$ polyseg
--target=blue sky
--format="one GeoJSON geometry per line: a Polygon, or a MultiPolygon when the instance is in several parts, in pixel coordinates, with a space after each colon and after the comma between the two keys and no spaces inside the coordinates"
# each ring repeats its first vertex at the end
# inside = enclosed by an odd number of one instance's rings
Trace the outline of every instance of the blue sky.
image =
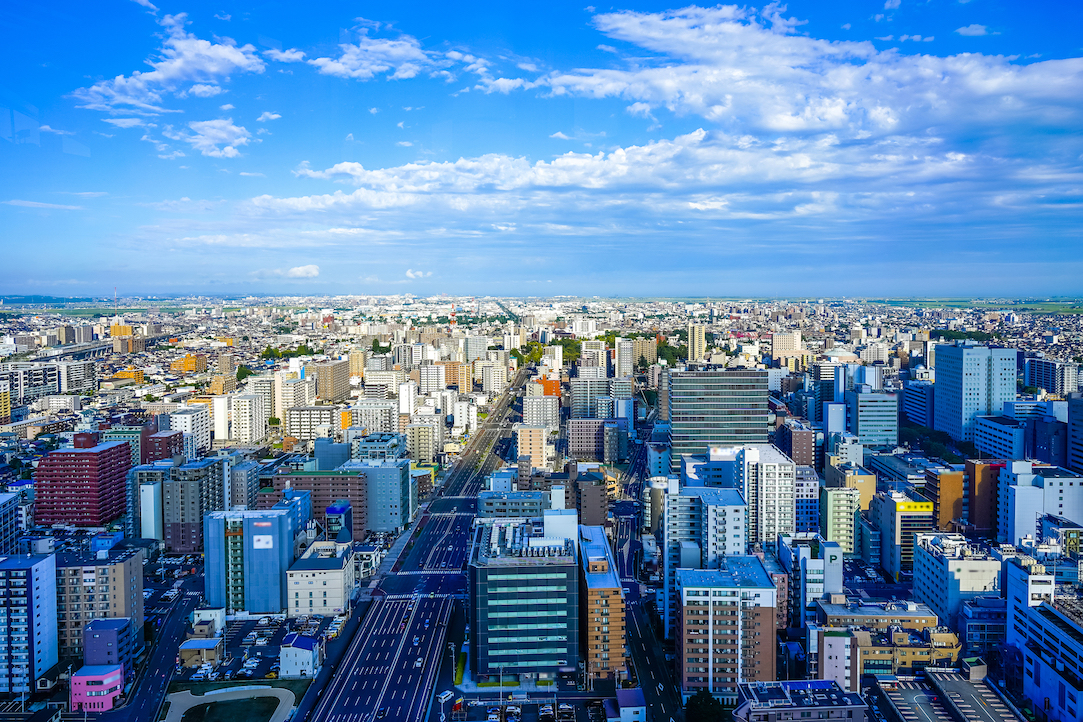
{"type": "Polygon", "coordinates": [[[0,10],[0,229],[6,268],[0,292],[71,295],[211,293],[394,293],[694,295],[1010,295],[1083,294],[1083,117],[1083,4],[1059,2],[905,0],[700,7],[637,3],[593,7],[577,4],[337,2],[251,4],[110,0],[97,3],[6,3],[0,10]]]}

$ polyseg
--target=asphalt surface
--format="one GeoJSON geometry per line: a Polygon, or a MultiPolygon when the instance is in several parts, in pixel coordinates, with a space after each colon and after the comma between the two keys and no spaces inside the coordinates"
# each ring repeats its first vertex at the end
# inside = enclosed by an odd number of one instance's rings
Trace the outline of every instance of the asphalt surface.
{"type": "Polygon", "coordinates": [[[902,682],[894,689],[884,690],[883,693],[890,702],[889,708],[895,719],[904,722],[954,722],[939,693],[924,682],[915,681],[911,682],[902,682]]]}
{"type": "Polygon", "coordinates": [[[942,700],[959,712],[959,716],[968,722],[1017,722],[1017,718],[990,687],[985,682],[973,683],[965,679],[961,675],[926,671],[927,678],[942,694],[942,700]]]}
{"type": "Polygon", "coordinates": [[[510,450],[510,425],[518,415],[513,408],[515,392],[525,381],[525,372],[520,373],[504,395],[498,399],[445,480],[441,494],[429,504],[415,534],[393,572],[381,579],[373,602],[328,683],[322,685],[318,679],[305,699],[316,698],[311,711],[297,717],[322,722],[373,722],[377,720],[412,722],[426,717],[439,678],[455,668],[447,637],[453,615],[460,615],[466,592],[465,570],[469,533],[476,510],[476,497],[489,473],[502,465],[510,450]]]}

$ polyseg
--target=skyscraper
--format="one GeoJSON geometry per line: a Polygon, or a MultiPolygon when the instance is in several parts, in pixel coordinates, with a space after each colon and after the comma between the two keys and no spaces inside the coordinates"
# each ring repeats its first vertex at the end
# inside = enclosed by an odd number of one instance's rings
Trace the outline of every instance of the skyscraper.
{"type": "Polygon", "coordinates": [[[1014,399],[1016,388],[1016,350],[990,348],[967,342],[958,341],[950,345],[938,345],[936,353],[936,400],[934,412],[934,428],[948,433],[954,440],[973,441],[975,419],[978,416],[994,416],[1002,413],[1004,403],[1014,399]]]}
{"type": "Polygon", "coordinates": [[[35,521],[46,526],[59,523],[94,527],[103,526],[124,516],[127,505],[126,480],[131,464],[131,454],[127,441],[114,441],[95,445],[92,434],[80,434],[76,436],[76,448],[53,451],[41,460],[35,472],[35,521]]]}
{"type": "Polygon", "coordinates": [[[705,326],[696,324],[689,322],[687,329],[688,340],[687,344],[688,354],[688,362],[693,363],[704,361],[706,354],[706,349],[705,326]]]}
{"type": "Polygon", "coordinates": [[[669,414],[672,431],[671,472],[679,472],[682,454],[707,454],[711,446],[731,446],[766,443],[768,430],[768,378],[766,370],[713,370],[677,371],[669,373],[669,414]]]}

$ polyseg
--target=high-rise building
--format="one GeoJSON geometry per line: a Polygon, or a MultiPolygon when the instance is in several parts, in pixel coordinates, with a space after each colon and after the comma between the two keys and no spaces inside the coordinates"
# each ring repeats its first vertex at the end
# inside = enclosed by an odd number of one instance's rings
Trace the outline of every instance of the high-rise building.
{"type": "Polygon", "coordinates": [[[232,440],[244,444],[254,444],[260,442],[267,436],[268,428],[269,410],[264,407],[264,396],[255,393],[232,396],[232,426],[231,436],[232,440]]]}
{"type": "Polygon", "coordinates": [[[1019,545],[1024,536],[1034,536],[1036,520],[1047,514],[1053,514],[1074,520],[1083,518],[1083,476],[1063,468],[1024,461],[1008,461],[1000,472],[997,485],[998,503],[997,540],[1003,543],[1019,545]]]}
{"type": "Polygon", "coordinates": [[[918,533],[933,531],[933,502],[915,499],[904,493],[895,491],[878,492],[870,504],[870,516],[881,533],[881,568],[897,581],[903,576],[903,572],[912,573],[915,537],[918,533]]]}
{"type": "Polygon", "coordinates": [[[126,479],[132,462],[128,442],[118,441],[96,444],[92,434],[79,434],[76,438],[76,448],[52,451],[40,461],[35,473],[35,520],[38,525],[67,524],[81,526],[100,527],[123,517],[127,507],[126,479]]]}
{"type": "MultiPolygon", "coordinates": [[[[211,457],[173,467],[167,478],[161,479],[161,526],[166,549],[176,553],[200,553],[203,549],[203,518],[207,513],[225,509],[229,462],[226,457],[211,457]]],[[[145,526],[149,522],[144,514],[142,522],[145,526]]]]}
{"type": "Polygon", "coordinates": [[[211,450],[211,427],[210,412],[207,406],[200,404],[196,404],[177,410],[169,415],[169,429],[178,430],[191,439],[191,449],[192,453],[188,453],[189,445],[186,444],[186,456],[191,460],[195,460],[201,454],[211,450]]]}
{"type": "Polygon", "coordinates": [[[953,344],[939,344],[936,354],[936,399],[934,415],[934,429],[948,433],[954,440],[973,441],[975,419],[979,416],[999,415],[1002,411],[1004,403],[1014,399],[1016,390],[1016,350],[991,348],[960,341],[953,344]]]}
{"type": "Polygon", "coordinates": [[[706,357],[706,328],[707,327],[689,322],[687,326],[687,337],[688,361],[691,363],[696,363],[704,361],[706,357]]]}
{"type": "Polygon", "coordinates": [[[268,510],[223,511],[211,512],[204,517],[205,579],[205,594],[208,606],[226,609],[227,614],[245,611],[255,614],[276,614],[284,612],[288,607],[286,573],[294,560],[293,545],[296,532],[294,516],[288,508],[273,508],[268,510]]]}
{"type": "Polygon", "coordinates": [[[816,466],[816,443],[817,431],[812,427],[796,419],[788,418],[776,432],[777,445],[779,449],[793,460],[796,465],[816,466]]]}
{"type": "Polygon", "coordinates": [[[59,653],[61,658],[79,658],[83,657],[84,625],[93,619],[126,617],[130,619],[137,636],[141,641],[144,619],[143,573],[143,550],[138,548],[114,548],[97,552],[61,552],[56,555],[56,597],[59,634],[59,653]]]}
{"type": "Polygon", "coordinates": [[[559,428],[560,416],[560,398],[553,396],[538,395],[540,396],[528,396],[523,398],[523,422],[528,425],[545,427],[551,431],[555,431],[559,428]]]}
{"type": "Polygon", "coordinates": [[[1074,471],[1083,473],[1083,393],[1076,392],[1068,395],[1068,440],[1067,461],[1068,467],[1074,471]]]}
{"type": "Polygon", "coordinates": [[[171,459],[175,456],[184,455],[184,445],[183,432],[179,430],[166,430],[151,434],[148,438],[145,463],[152,463],[159,461],[171,459]]]}
{"type": "Polygon", "coordinates": [[[323,406],[313,406],[288,408],[286,412],[285,424],[286,434],[301,441],[312,441],[318,436],[329,436],[341,431],[342,413],[343,407],[328,405],[323,406]]]}
{"type": "Polygon", "coordinates": [[[398,433],[398,408],[396,402],[391,400],[366,398],[358,400],[350,409],[352,420],[352,426],[366,429],[371,434],[398,433]]]}
{"type": "Polygon", "coordinates": [[[819,498],[821,479],[812,466],[796,465],[795,470],[794,495],[795,501],[794,530],[796,534],[816,533],[819,528],[819,498]]]}
{"type": "Polygon", "coordinates": [[[633,339],[633,349],[634,365],[638,367],[645,362],[647,366],[657,363],[657,338],[653,336],[637,337],[633,339]]]}
{"type": "Polygon", "coordinates": [[[407,424],[404,429],[410,458],[419,464],[431,464],[435,462],[438,454],[442,452],[439,442],[439,435],[438,430],[433,424],[419,422],[407,424]]]}
{"type": "Polygon", "coordinates": [[[447,386],[446,377],[446,367],[429,362],[425,362],[418,369],[420,378],[419,389],[420,393],[425,394],[437,392],[444,390],[447,386]]]}
{"type": "Polygon", "coordinates": [[[785,536],[779,537],[777,555],[780,566],[789,573],[790,626],[802,628],[816,619],[818,601],[826,595],[843,593],[843,552],[838,543],[825,540],[821,535],[814,534],[785,536]]]}
{"type": "Polygon", "coordinates": [[[314,379],[316,383],[316,392],[317,398],[334,403],[348,398],[350,393],[350,369],[348,360],[332,360],[324,362],[305,365],[304,374],[306,379],[314,379]]]}
{"type": "Polygon", "coordinates": [[[548,466],[548,458],[547,441],[548,433],[545,426],[530,426],[523,424],[515,424],[513,428],[515,435],[517,452],[516,457],[529,456],[534,467],[544,468],[548,466]]]}
{"type": "Polygon", "coordinates": [[[740,492],[734,488],[681,487],[675,478],[670,477],[668,493],[664,495],[663,532],[663,588],[665,603],[663,615],[667,637],[675,631],[677,608],[676,574],[679,569],[707,569],[716,568],[724,556],[745,554],[747,550],[747,525],[748,509],[740,492]]]}
{"type": "Polygon", "coordinates": [[[934,423],[935,401],[935,384],[928,381],[908,381],[904,383],[903,398],[903,412],[911,423],[921,426],[932,428],[934,423]]]}
{"type": "Polygon", "coordinates": [[[845,486],[826,486],[821,489],[819,506],[820,518],[819,533],[828,541],[837,543],[844,554],[853,554],[855,550],[856,532],[858,515],[861,510],[861,493],[858,488],[845,486]]]}
{"type": "Polygon", "coordinates": [[[967,475],[967,468],[962,465],[953,465],[949,467],[932,467],[925,470],[926,479],[922,494],[933,503],[934,521],[934,529],[941,531],[952,530],[954,521],[967,522],[970,517],[969,502],[969,486],[972,482],[967,475]]]}
{"type": "Polygon", "coordinates": [[[754,556],[726,557],[717,570],[678,569],[676,581],[678,601],[677,625],[675,648],[678,682],[683,701],[687,700],[701,690],[706,690],[726,703],[736,703],[738,684],[749,682],[769,682],[775,680],[775,620],[777,597],[776,589],[759,558],[754,556]]]}
{"type": "Polygon", "coordinates": [[[1049,359],[1029,358],[1025,360],[1024,373],[1024,385],[1043,389],[1053,395],[1062,396],[1079,391],[1079,373],[1077,364],[1049,359]]]}
{"type": "Polygon", "coordinates": [[[4,582],[5,592],[0,598],[0,614],[6,621],[0,628],[0,695],[32,694],[37,688],[37,680],[58,663],[58,583],[55,554],[0,557],[0,579],[4,582]]]}
{"type": "Polygon", "coordinates": [[[767,419],[768,409],[767,372],[763,370],[691,370],[669,372],[669,413],[671,428],[672,447],[671,472],[679,471],[681,456],[687,454],[706,454],[711,446],[730,446],[767,443],[767,419]]]}
{"type": "Polygon", "coordinates": [[[983,536],[995,536],[998,525],[999,481],[1000,471],[1006,467],[1007,462],[1003,460],[966,460],[964,467],[965,479],[967,480],[968,520],[975,532],[983,536]]]}
{"type": "Polygon", "coordinates": [[[366,480],[367,510],[367,527],[370,531],[399,533],[411,524],[418,510],[418,489],[410,472],[411,466],[410,460],[405,458],[352,460],[338,468],[341,471],[361,473],[366,480]]]}
{"type": "Polygon", "coordinates": [[[626,620],[623,588],[613,550],[602,526],[579,526],[580,592],[581,607],[580,634],[582,641],[582,657],[588,676],[593,679],[605,679],[623,676],[626,672],[626,620]]]}
{"type": "Polygon", "coordinates": [[[579,565],[575,526],[571,531],[572,538],[560,536],[525,519],[477,519],[474,526],[468,560],[469,620],[471,628],[469,657],[475,679],[495,681],[503,676],[516,675],[519,680],[554,680],[563,670],[578,669],[580,612],[579,565]],[[529,635],[519,625],[528,617],[532,626],[529,635]]]}
{"type": "Polygon", "coordinates": [[[579,376],[571,380],[571,418],[575,419],[588,418],[598,418],[598,399],[607,396],[609,392],[609,383],[607,378],[588,378],[579,376]]]}
{"type": "Polygon", "coordinates": [[[464,341],[464,351],[465,361],[469,364],[480,358],[484,358],[488,346],[489,340],[486,336],[468,335],[464,341]]]}
{"type": "Polygon", "coordinates": [[[968,540],[959,533],[920,533],[915,536],[914,559],[914,594],[916,599],[928,605],[938,616],[943,623],[953,628],[958,628],[956,622],[964,602],[980,596],[999,595],[1002,562],[971,546],[968,540]]]}

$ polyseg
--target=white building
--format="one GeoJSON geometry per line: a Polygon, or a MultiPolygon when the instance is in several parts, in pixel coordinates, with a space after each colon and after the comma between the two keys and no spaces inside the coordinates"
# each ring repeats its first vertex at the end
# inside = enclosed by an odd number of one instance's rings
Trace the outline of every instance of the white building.
{"type": "Polygon", "coordinates": [[[182,431],[185,437],[186,445],[186,455],[191,460],[197,459],[199,455],[188,455],[187,450],[188,446],[187,442],[189,435],[193,441],[197,454],[211,449],[211,427],[209,410],[205,405],[195,404],[180,409],[169,415],[169,429],[182,431]]]}
{"type": "Polygon", "coordinates": [[[333,436],[341,430],[341,415],[342,407],[336,406],[311,406],[307,407],[294,407],[287,410],[285,422],[286,435],[291,436],[301,441],[311,441],[320,436],[333,436]]]}
{"type": "Polygon", "coordinates": [[[235,441],[245,444],[253,444],[261,441],[267,436],[269,412],[264,405],[264,396],[255,393],[232,396],[232,425],[231,438],[235,441]]]}
{"type": "Polygon", "coordinates": [[[361,399],[351,408],[352,426],[367,429],[368,433],[398,433],[398,406],[394,400],[382,399],[361,399]]]}
{"type": "Polygon", "coordinates": [[[942,623],[955,628],[956,620],[964,602],[979,596],[999,595],[1002,565],[1000,561],[970,546],[966,538],[959,533],[920,533],[915,536],[914,557],[914,593],[917,600],[925,603],[937,614],[942,623]]]}
{"type": "Polygon", "coordinates": [[[1023,648],[1029,636],[1029,608],[1038,606],[1044,602],[1052,603],[1054,598],[1055,584],[1054,575],[1032,557],[1021,555],[1008,558],[1003,563],[1007,604],[1006,643],[1019,649],[1023,648]]]}
{"type": "Polygon", "coordinates": [[[500,365],[488,365],[482,368],[482,388],[485,393],[492,395],[496,395],[502,393],[507,383],[507,367],[500,365]]]}
{"type": "Polygon", "coordinates": [[[1023,537],[1035,534],[1035,521],[1048,513],[1072,519],[1083,519],[1083,477],[1063,468],[1026,461],[1012,461],[1000,471],[998,486],[998,522],[997,541],[1019,545],[1023,537]]]}
{"type": "Polygon", "coordinates": [[[419,367],[419,375],[420,379],[419,392],[423,394],[438,392],[443,390],[447,387],[446,378],[446,367],[442,365],[429,364],[425,364],[419,367]]]}
{"type": "Polygon", "coordinates": [[[838,543],[827,541],[819,534],[796,534],[780,536],[777,557],[780,564],[789,574],[790,625],[802,627],[816,619],[815,602],[826,594],[838,594],[843,592],[843,551],[838,543]]]}
{"type": "Polygon", "coordinates": [[[947,432],[955,440],[973,441],[976,417],[1002,414],[1004,403],[1016,399],[1016,349],[994,349],[961,341],[951,345],[943,344],[936,346],[936,392],[934,412],[934,429],[947,432]]]}
{"type": "Polygon", "coordinates": [[[544,427],[552,431],[559,429],[560,417],[560,399],[556,396],[530,396],[523,398],[523,422],[527,425],[544,427]]]}
{"type": "Polygon", "coordinates": [[[412,415],[417,407],[418,385],[412,380],[400,384],[398,387],[398,413],[402,415],[412,415]]]}
{"type": "Polygon", "coordinates": [[[350,599],[357,581],[354,552],[351,544],[323,541],[312,544],[287,572],[288,612],[290,617],[317,614],[328,616],[344,614],[350,610],[350,599]]]}
{"type": "Polygon", "coordinates": [[[974,435],[974,445],[983,458],[1014,460],[1024,459],[1025,454],[1025,441],[1026,431],[1025,422],[1005,416],[980,416],[975,418],[974,435]]]}

